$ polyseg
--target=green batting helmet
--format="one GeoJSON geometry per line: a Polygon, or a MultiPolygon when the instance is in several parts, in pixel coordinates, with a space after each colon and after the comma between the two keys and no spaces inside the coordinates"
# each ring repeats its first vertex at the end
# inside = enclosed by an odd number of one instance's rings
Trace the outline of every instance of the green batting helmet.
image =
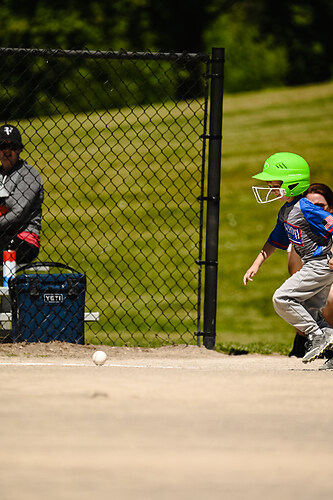
{"type": "Polygon", "coordinates": [[[262,172],[252,177],[264,181],[282,181],[281,189],[284,189],[286,196],[290,197],[299,195],[306,191],[310,184],[310,171],[309,166],[303,158],[297,154],[285,152],[281,152],[271,155],[265,162],[262,172]]]}

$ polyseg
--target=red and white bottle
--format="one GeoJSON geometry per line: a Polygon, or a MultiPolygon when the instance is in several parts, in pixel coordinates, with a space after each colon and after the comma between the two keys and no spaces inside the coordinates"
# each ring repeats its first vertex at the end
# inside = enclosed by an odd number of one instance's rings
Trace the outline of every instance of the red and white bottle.
{"type": "Polygon", "coordinates": [[[16,272],[16,251],[14,250],[6,250],[4,251],[3,252],[3,287],[8,287],[9,285],[9,280],[10,278],[15,276],[16,272]]]}

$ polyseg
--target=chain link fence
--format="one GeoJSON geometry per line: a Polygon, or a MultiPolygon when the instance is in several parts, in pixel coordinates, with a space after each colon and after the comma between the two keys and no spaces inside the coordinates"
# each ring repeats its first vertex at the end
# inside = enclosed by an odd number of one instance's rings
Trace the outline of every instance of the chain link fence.
{"type": "Polygon", "coordinates": [[[85,324],[85,343],[139,346],[154,346],[173,343],[197,343],[201,320],[203,245],[205,171],[210,64],[210,56],[203,54],[167,54],[16,49],[0,49],[0,62],[3,68],[0,89],[0,120],[18,127],[21,132],[24,148],[21,157],[40,172],[44,186],[41,244],[38,261],[62,262],[86,276],[85,311],[95,313],[85,324]]]}

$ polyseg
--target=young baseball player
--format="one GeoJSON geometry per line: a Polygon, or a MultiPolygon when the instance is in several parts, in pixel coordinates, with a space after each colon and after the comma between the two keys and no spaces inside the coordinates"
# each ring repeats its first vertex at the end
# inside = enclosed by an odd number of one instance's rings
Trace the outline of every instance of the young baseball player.
{"type": "MultiPolygon", "coordinates": [[[[303,195],[315,205],[320,206],[327,212],[333,213],[333,193],[330,187],[325,184],[319,183],[312,183],[303,195]]],[[[296,331],[292,350],[289,354],[289,356],[303,357],[306,351],[305,345],[307,341],[307,337],[303,333],[296,331]]],[[[288,270],[291,275],[298,271],[302,268],[302,261],[299,255],[295,251],[294,247],[290,244],[287,251],[288,253],[288,270]]],[[[326,305],[322,311],[322,315],[331,326],[333,325],[333,286],[332,284],[328,297],[326,305]]],[[[326,350],[325,356],[333,357],[333,351],[326,350]]]]}
{"type": "Polygon", "coordinates": [[[265,203],[280,199],[285,202],[278,214],[277,223],[260,252],[249,269],[245,273],[243,280],[245,285],[254,278],[260,267],[273,253],[278,248],[286,250],[290,242],[302,260],[303,268],[286,280],[273,296],[273,304],[276,311],[283,319],[303,333],[308,337],[308,347],[303,359],[304,363],[314,360],[333,344],[333,329],[322,316],[321,309],[325,306],[328,294],[333,281],[333,273],[330,269],[329,262],[331,255],[333,224],[333,216],[321,207],[315,205],[302,195],[310,185],[310,170],[306,161],[300,156],[293,153],[281,152],[270,156],[264,164],[263,171],[252,177],[266,182],[269,187],[253,187],[253,191],[258,202],[265,203]]]}

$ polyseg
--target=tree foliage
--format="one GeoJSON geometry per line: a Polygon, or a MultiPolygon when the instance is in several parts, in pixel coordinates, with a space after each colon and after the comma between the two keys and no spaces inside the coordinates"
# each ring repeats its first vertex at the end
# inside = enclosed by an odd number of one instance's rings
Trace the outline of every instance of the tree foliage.
{"type": "MultiPolygon", "coordinates": [[[[210,52],[213,45],[226,47],[226,90],[230,92],[252,90],[267,87],[325,81],[332,78],[333,64],[333,38],[330,33],[333,22],[333,0],[282,0],[275,2],[268,0],[135,0],[58,0],[51,2],[44,0],[18,0],[14,3],[10,0],[2,0],[0,12],[0,46],[5,47],[106,50],[196,52],[210,52]]],[[[27,59],[12,71],[11,61],[1,56],[2,77],[7,89],[6,98],[13,108],[27,115],[28,111],[22,103],[22,96],[31,95],[31,99],[38,97],[45,101],[45,87],[54,93],[55,99],[61,102],[74,77],[71,66],[65,60],[62,66],[63,81],[60,86],[55,83],[54,66],[51,61],[42,64],[37,68],[35,63],[27,59]]],[[[204,91],[199,83],[200,67],[192,71],[187,67],[187,73],[180,71],[180,81],[175,82],[175,94],[176,98],[196,97],[204,91]]],[[[110,71],[103,67],[96,76],[88,64],[82,63],[82,70],[91,84],[94,79],[109,81],[110,71]]]]}
{"type": "Polygon", "coordinates": [[[275,44],[284,49],[287,57],[288,67],[285,80],[285,84],[299,84],[324,81],[332,78],[333,60],[333,38],[331,33],[333,21],[333,0],[281,0],[277,2],[266,0],[257,1],[253,0],[240,2],[250,24],[254,24],[258,27],[264,38],[272,38],[275,44]]]}

